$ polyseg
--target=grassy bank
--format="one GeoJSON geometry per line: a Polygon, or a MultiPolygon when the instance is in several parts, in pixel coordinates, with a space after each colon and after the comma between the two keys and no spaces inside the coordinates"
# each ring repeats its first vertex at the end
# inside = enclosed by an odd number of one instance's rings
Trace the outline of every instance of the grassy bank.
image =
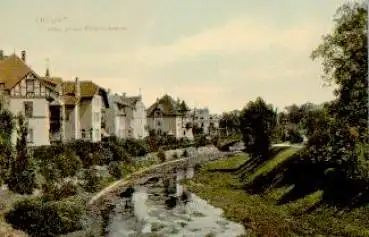
{"type": "Polygon", "coordinates": [[[320,201],[323,194],[321,190],[315,190],[297,198],[291,196],[295,189],[295,185],[290,183],[276,182],[283,179],[283,164],[293,161],[298,148],[275,148],[269,159],[262,161],[252,161],[245,154],[237,155],[229,159],[206,163],[199,170],[195,178],[186,183],[189,189],[215,206],[223,209],[225,217],[243,224],[251,236],[358,236],[369,236],[369,209],[364,207],[347,210],[337,209],[326,205],[320,201]],[[274,183],[279,183],[279,185],[271,185],[274,183]]]}

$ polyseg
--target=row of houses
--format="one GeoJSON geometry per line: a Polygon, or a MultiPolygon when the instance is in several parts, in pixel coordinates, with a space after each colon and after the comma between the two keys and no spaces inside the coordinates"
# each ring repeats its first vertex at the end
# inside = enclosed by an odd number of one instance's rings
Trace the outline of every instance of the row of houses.
{"type": "MultiPolygon", "coordinates": [[[[126,96],[126,94],[114,94],[89,80],[81,80],[77,77],[72,80],[67,80],[63,78],[51,75],[48,68],[43,76],[39,75],[27,64],[26,51],[22,51],[20,58],[16,54],[4,55],[4,51],[0,49],[0,88],[1,104],[14,114],[23,114],[28,122],[28,143],[33,146],[46,145],[59,141],[65,142],[82,139],[98,143],[104,136],[116,136],[122,138],[134,138],[141,139],[146,137],[152,131],[161,134],[173,135],[178,138],[194,139],[192,129],[194,125],[200,126],[207,135],[217,131],[218,123],[218,116],[210,116],[208,109],[199,109],[191,110],[184,101],[174,100],[171,96],[167,95],[157,99],[153,105],[146,109],[141,96],[126,96]]],[[[11,138],[15,144],[16,138],[16,133],[11,138]]]]}

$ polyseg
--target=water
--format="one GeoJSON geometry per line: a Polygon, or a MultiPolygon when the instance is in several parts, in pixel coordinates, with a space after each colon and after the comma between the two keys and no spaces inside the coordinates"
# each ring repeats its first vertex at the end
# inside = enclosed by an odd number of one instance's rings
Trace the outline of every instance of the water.
{"type": "Polygon", "coordinates": [[[119,201],[111,215],[110,223],[108,227],[109,232],[107,236],[112,237],[140,237],[149,236],[198,237],[212,234],[212,236],[227,237],[239,236],[245,233],[244,227],[240,224],[229,221],[225,219],[221,216],[223,211],[210,205],[206,201],[191,193],[178,183],[183,179],[190,178],[194,175],[194,170],[192,168],[185,170],[178,170],[174,172],[171,178],[167,178],[159,177],[143,185],[134,187],[134,191],[131,195],[127,195],[119,201]]]}

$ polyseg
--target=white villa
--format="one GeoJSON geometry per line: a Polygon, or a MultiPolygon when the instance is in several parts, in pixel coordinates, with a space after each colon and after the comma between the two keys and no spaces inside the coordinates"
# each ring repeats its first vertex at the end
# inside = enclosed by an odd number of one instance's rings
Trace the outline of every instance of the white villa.
{"type": "Polygon", "coordinates": [[[145,106],[142,100],[142,96],[140,94],[139,96],[127,97],[125,93],[120,95],[116,94],[108,94],[110,107],[111,108],[107,109],[105,116],[106,118],[106,129],[109,134],[121,138],[132,138],[141,139],[145,138],[148,134],[146,123],[146,113],[145,106]]]}
{"type": "Polygon", "coordinates": [[[210,114],[209,110],[206,106],[206,108],[198,109],[194,109],[192,112],[193,123],[198,127],[203,129],[203,133],[207,135],[216,135],[218,132],[219,124],[219,120],[218,116],[214,114],[210,114]]]}
{"type": "Polygon", "coordinates": [[[194,139],[192,131],[192,120],[190,110],[184,101],[180,102],[179,100],[175,101],[173,98],[168,95],[164,95],[163,97],[159,99],[152,105],[147,109],[147,120],[148,128],[160,134],[165,134],[175,136],[177,139],[182,138],[186,138],[190,140],[194,139]]]}

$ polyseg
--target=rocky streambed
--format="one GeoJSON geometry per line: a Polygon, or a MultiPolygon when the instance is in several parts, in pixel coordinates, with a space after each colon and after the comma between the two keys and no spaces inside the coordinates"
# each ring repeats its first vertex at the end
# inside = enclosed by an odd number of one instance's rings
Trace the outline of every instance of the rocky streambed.
{"type": "Polygon", "coordinates": [[[214,207],[209,204],[204,200],[186,190],[180,183],[183,179],[190,178],[194,175],[194,167],[188,167],[184,169],[173,169],[172,175],[160,175],[154,176],[142,183],[131,186],[120,194],[120,198],[114,201],[105,230],[105,236],[111,237],[170,236],[176,237],[183,236],[213,236],[226,237],[239,236],[245,234],[244,227],[240,224],[229,221],[222,217],[222,210],[214,207]]]}

